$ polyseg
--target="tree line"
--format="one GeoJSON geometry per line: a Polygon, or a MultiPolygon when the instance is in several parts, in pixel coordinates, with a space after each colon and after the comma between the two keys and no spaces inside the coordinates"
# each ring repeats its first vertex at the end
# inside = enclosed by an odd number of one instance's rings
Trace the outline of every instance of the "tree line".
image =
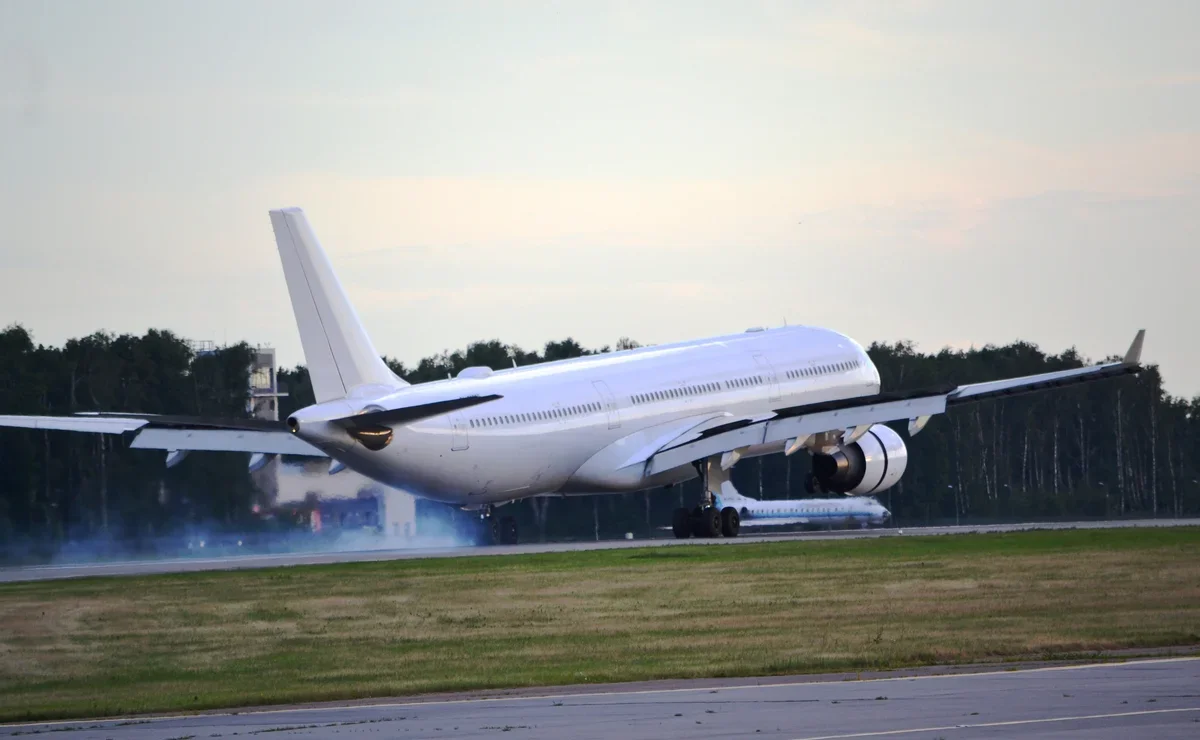
{"type": "MultiPolygon", "coordinates": [[[[909,440],[909,467],[901,483],[880,497],[900,524],[1045,518],[1166,517],[1200,515],[1200,397],[1189,401],[1166,394],[1156,366],[1136,376],[955,408],[909,440]]],[[[251,481],[244,454],[203,453],[166,470],[161,451],[134,450],[119,436],[0,429],[0,556],[53,553],[71,542],[100,540],[145,546],[200,526],[245,531],[267,526],[255,511],[272,503],[251,481]]],[[[152,330],[141,336],[100,332],[54,347],[36,344],[26,328],[14,325],[0,332],[0,414],[64,414],[97,411],[246,417],[252,347],[243,343],[198,353],[170,331],[152,330]]],[[[701,484],[694,480],[672,489],[621,495],[531,499],[510,506],[526,536],[581,539],[648,533],[669,522],[672,508],[697,502],[701,484]]],[[[868,348],[887,390],[902,390],[1031,374],[1085,365],[1090,362],[1072,349],[1053,356],[1028,343],[923,353],[910,342],[875,343],[868,348]]],[[[630,348],[638,343],[622,338],[615,346],[590,349],[569,338],[530,351],[493,339],[425,358],[412,367],[384,357],[395,372],[413,384],[446,378],[469,366],[512,367],[630,348]]],[[[810,467],[807,455],[775,456],[739,462],[732,477],[743,494],[770,499],[804,495],[801,484],[810,467]]],[[[290,395],[280,400],[280,417],[314,401],[306,369],[301,366],[278,372],[290,395]]],[[[420,502],[421,515],[459,521],[467,515],[431,502],[420,502]]]]}

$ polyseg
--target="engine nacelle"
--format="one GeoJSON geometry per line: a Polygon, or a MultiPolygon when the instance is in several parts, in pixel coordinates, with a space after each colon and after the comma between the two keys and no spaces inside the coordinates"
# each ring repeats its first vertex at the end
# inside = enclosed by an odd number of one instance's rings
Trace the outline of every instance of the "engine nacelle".
{"type": "Polygon", "coordinates": [[[895,485],[901,478],[906,468],[908,456],[905,444],[896,432],[884,424],[876,424],[856,442],[842,446],[830,454],[814,454],[812,463],[813,473],[820,486],[827,491],[852,495],[868,495],[881,492],[895,485]]]}

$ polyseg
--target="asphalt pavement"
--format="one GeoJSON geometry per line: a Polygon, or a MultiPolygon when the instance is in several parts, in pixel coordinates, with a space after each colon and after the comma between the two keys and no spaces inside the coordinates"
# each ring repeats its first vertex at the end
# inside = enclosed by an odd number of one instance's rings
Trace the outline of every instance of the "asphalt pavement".
{"type": "Polygon", "coordinates": [[[0,738],[49,733],[62,740],[222,738],[270,733],[271,738],[578,738],[653,739],[751,737],[821,740],[881,737],[908,738],[1085,738],[1093,740],[1200,738],[1200,658],[1185,657],[1116,663],[1012,669],[1004,666],[947,668],[948,675],[926,671],[886,674],[862,681],[846,675],[662,682],[517,692],[513,695],[461,695],[286,707],[158,718],[137,717],[0,726],[0,738]]]}

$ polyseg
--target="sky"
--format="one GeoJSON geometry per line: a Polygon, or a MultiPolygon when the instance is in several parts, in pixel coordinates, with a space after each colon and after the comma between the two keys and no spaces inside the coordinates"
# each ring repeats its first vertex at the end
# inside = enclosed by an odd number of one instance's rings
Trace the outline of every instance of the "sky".
{"type": "Polygon", "coordinates": [[[304,361],[266,210],[303,206],[379,351],[407,362],[492,337],[531,348],[568,336],[595,347],[626,337],[659,343],[785,323],[829,326],[863,342],[912,340],[924,351],[1028,340],[1053,354],[1073,346],[1095,360],[1124,352],[1137,329],[1147,328],[1144,360],[1160,365],[1170,393],[1200,395],[1200,51],[1200,3],[1075,1],[703,2],[226,2],[43,2],[0,0],[0,324],[21,323],[48,345],[103,329],[119,333],[166,327],[188,338],[273,345],[286,366],[304,361]]]}

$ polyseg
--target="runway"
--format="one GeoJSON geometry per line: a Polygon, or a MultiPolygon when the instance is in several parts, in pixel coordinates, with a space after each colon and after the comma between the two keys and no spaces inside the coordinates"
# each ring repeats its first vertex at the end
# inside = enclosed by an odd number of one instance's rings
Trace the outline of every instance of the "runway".
{"type": "Polygon", "coordinates": [[[14,567],[0,568],[0,583],[36,581],[99,576],[125,576],[280,567],[287,566],[432,558],[548,553],[656,546],[694,546],[733,545],[750,542],[845,539],[1025,531],[1041,529],[1096,529],[1142,527],[1200,526],[1200,519],[1159,519],[1106,521],[1037,523],[932,527],[904,527],[897,529],[842,530],[824,532],[789,532],[769,534],[746,533],[735,539],[640,539],[476,547],[429,547],[237,556],[213,558],[188,558],[14,567]]]}
{"type": "Polygon", "coordinates": [[[272,737],[333,738],[375,737],[466,738],[678,738],[747,736],[801,740],[834,740],[878,737],[959,739],[1009,737],[1126,740],[1130,737],[1189,738],[1200,736],[1200,658],[1172,658],[1121,663],[1009,669],[1002,666],[953,668],[948,675],[924,671],[884,674],[863,681],[844,675],[688,681],[539,690],[481,697],[464,695],[307,706],[155,718],[142,717],[0,726],[0,737],[47,733],[72,740],[194,738],[223,738],[270,733],[272,737]]]}

